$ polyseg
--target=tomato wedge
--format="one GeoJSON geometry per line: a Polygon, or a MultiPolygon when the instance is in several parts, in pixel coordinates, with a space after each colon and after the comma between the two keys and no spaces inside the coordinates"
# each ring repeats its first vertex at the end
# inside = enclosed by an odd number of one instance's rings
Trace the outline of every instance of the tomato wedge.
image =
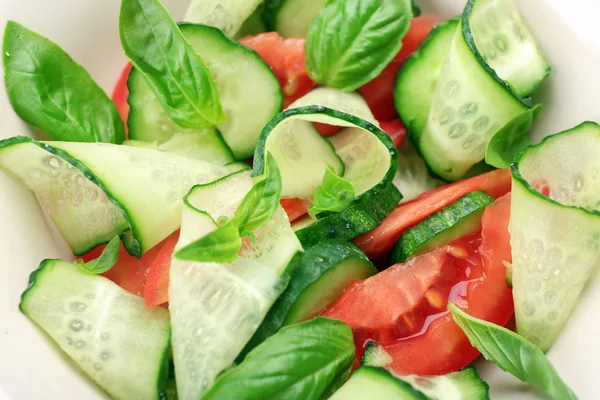
{"type": "Polygon", "coordinates": [[[396,148],[399,148],[403,143],[407,133],[407,131],[400,119],[395,119],[388,121],[381,121],[380,124],[381,129],[385,131],[391,138],[396,148]]]}
{"type": "Polygon", "coordinates": [[[144,295],[145,302],[148,307],[152,307],[164,304],[168,302],[168,295],[169,275],[172,257],[176,245],[179,239],[179,231],[177,231],[165,241],[153,262],[149,267],[145,284],[144,295]]]}
{"type": "Polygon", "coordinates": [[[117,109],[122,120],[127,124],[127,121],[130,107],[127,101],[129,93],[127,82],[130,72],[133,66],[129,61],[121,73],[121,74],[113,90],[112,95],[112,99],[117,109]]]}
{"type": "Polygon", "coordinates": [[[386,67],[377,78],[372,80],[358,89],[365,99],[377,119],[382,120],[386,120],[394,118],[397,114],[394,104],[394,85],[397,74],[403,62],[414,52],[429,33],[441,20],[433,16],[420,16],[413,19],[409,29],[402,41],[403,45],[401,50],[391,62],[386,67]]]}
{"type": "Polygon", "coordinates": [[[511,291],[506,284],[506,271],[505,262],[511,262],[510,236],[508,230],[510,211],[510,194],[499,199],[487,208],[482,219],[482,231],[472,236],[458,239],[447,245],[415,257],[402,264],[398,264],[364,281],[350,285],[340,299],[322,315],[341,320],[352,328],[357,348],[357,363],[364,352],[365,344],[374,340],[390,354],[392,361],[387,367],[400,374],[438,375],[460,370],[473,361],[479,354],[453,320],[447,308],[448,301],[452,301],[471,315],[503,326],[508,322],[514,311],[511,291]]]}
{"type": "Polygon", "coordinates": [[[404,231],[413,226],[433,213],[440,210],[464,195],[477,190],[481,190],[496,198],[503,196],[511,190],[511,178],[509,170],[495,170],[469,179],[452,183],[427,192],[410,201],[401,204],[385,218],[381,225],[355,239],[355,243],[364,251],[369,258],[375,259],[388,253],[404,231]]]}
{"type": "Polygon", "coordinates": [[[280,204],[288,216],[289,221],[292,222],[299,218],[307,213],[307,204],[303,200],[295,198],[290,198],[288,199],[281,199],[280,204]]]}
{"type": "MultiPolygon", "coordinates": [[[[115,283],[124,289],[137,296],[143,297],[146,278],[150,266],[156,257],[163,243],[160,243],[151,249],[139,259],[129,254],[125,249],[121,243],[117,262],[108,272],[101,274],[115,283]]],[[[86,262],[99,257],[106,246],[101,245],[79,258],[86,262]]]]}

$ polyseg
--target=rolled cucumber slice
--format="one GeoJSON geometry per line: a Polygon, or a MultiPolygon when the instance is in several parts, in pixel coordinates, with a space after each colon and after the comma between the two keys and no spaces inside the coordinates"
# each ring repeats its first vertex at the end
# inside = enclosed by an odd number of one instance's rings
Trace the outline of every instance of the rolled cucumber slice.
{"type": "Polygon", "coordinates": [[[163,143],[142,141],[138,140],[126,140],[123,145],[152,149],[166,152],[197,160],[205,161],[218,166],[226,165],[235,161],[230,149],[223,140],[218,131],[211,129],[204,129],[189,133],[177,133],[163,143]]]}
{"type": "Polygon", "coordinates": [[[382,368],[363,366],[355,370],[348,381],[337,391],[330,398],[330,400],[352,400],[375,399],[398,400],[427,400],[424,394],[412,388],[410,384],[404,382],[396,378],[389,372],[382,368]]]}
{"type": "MultiPolygon", "coordinates": [[[[271,70],[254,51],[229,38],[217,29],[209,26],[192,24],[179,24],[180,30],[205,62],[215,80],[220,91],[221,102],[228,119],[217,127],[237,160],[243,160],[252,156],[262,128],[282,109],[283,97],[279,83],[271,70]]],[[[128,100],[131,107],[128,121],[130,139],[163,143],[177,133],[199,133],[199,129],[183,129],[171,121],[141,75],[134,68],[129,76],[128,85],[130,92],[128,100]]],[[[218,146],[218,152],[223,150],[218,146]]]]}
{"type": "Polygon", "coordinates": [[[570,130],[548,137],[538,145],[529,148],[512,168],[512,196],[510,226],[512,253],[512,282],[518,333],[545,351],[550,347],[562,328],[600,255],[600,167],[598,155],[600,150],[600,126],[592,122],[586,122],[570,130]]]}
{"type": "Polygon", "coordinates": [[[308,2],[301,0],[265,0],[265,9],[263,14],[263,18],[268,29],[276,31],[284,37],[297,37],[301,38],[306,37],[310,23],[319,13],[328,0],[312,0],[308,2]]]}
{"type": "Polygon", "coordinates": [[[307,249],[305,253],[299,254],[293,265],[290,283],[271,308],[258,329],[240,355],[240,359],[269,337],[277,332],[283,326],[306,321],[318,315],[338,299],[351,282],[365,279],[377,273],[377,270],[362,251],[352,243],[334,240],[320,243],[307,249]]]}
{"type": "Polygon", "coordinates": [[[348,93],[328,88],[317,88],[297,101],[287,110],[277,116],[264,129],[255,153],[253,175],[259,175],[263,173],[265,155],[269,152],[273,155],[280,169],[283,184],[282,197],[294,197],[310,199],[321,182],[327,166],[331,166],[338,175],[345,169],[344,178],[353,184],[357,197],[346,210],[317,221],[306,218],[293,225],[305,248],[326,238],[351,239],[377,226],[386,215],[393,210],[401,199],[401,195],[392,183],[397,167],[397,151],[389,136],[375,125],[375,121],[363,98],[355,93],[348,93]],[[320,122],[347,128],[328,140],[323,139],[310,122],[320,122]]]}
{"type": "MultiPolygon", "coordinates": [[[[474,367],[468,367],[459,371],[439,376],[399,375],[389,372],[394,377],[408,384],[425,395],[428,400],[489,400],[489,386],[486,382],[482,380],[474,367]]],[[[383,368],[390,364],[392,360],[391,356],[386,352],[384,348],[371,342],[366,348],[361,361],[361,366],[376,367],[383,368]]]]}
{"type": "Polygon", "coordinates": [[[475,48],[481,57],[498,76],[510,85],[513,90],[520,96],[528,96],[534,92],[551,72],[551,68],[539,46],[519,12],[511,0],[470,0],[466,6],[464,19],[466,32],[471,32],[466,40],[473,40],[471,46],[475,48]]]}
{"type": "Polygon", "coordinates": [[[402,234],[391,251],[389,265],[401,263],[416,255],[421,254],[455,239],[473,234],[481,229],[481,218],[486,207],[493,202],[494,198],[481,191],[475,191],[465,195],[441,210],[431,215],[402,234]]]}
{"type": "Polygon", "coordinates": [[[182,205],[180,200],[192,184],[210,182],[224,175],[224,170],[211,164],[155,150],[100,143],[50,142],[37,142],[27,137],[17,137],[0,141],[0,168],[14,176],[37,195],[42,206],[76,255],[80,255],[118,235],[123,234],[124,245],[131,254],[139,257],[180,227],[182,205]]]}
{"type": "Polygon", "coordinates": [[[414,147],[410,140],[405,140],[402,145],[398,150],[398,168],[395,176],[393,180],[393,185],[403,194],[402,202],[411,200],[423,193],[443,185],[444,182],[431,176],[425,163],[414,147]]]}
{"type": "MultiPolygon", "coordinates": [[[[169,309],[171,314],[173,353],[177,381],[178,397],[185,399],[199,399],[210,387],[218,375],[232,364],[256,330],[272,305],[288,284],[289,278],[288,264],[295,254],[302,248],[291,227],[284,211],[280,206],[271,221],[254,231],[255,242],[247,241],[234,262],[227,264],[190,262],[173,257],[170,272],[169,295],[169,309]]],[[[239,172],[212,183],[195,187],[186,195],[180,238],[176,250],[181,248],[214,230],[217,226],[214,221],[221,217],[231,217],[253,184],[249,172],[239,172]]]]}
{"type": "Polygon", "coordinates": [[[22,296],[20,308],[25,315],[42,328],[79,367],[114,398],[119,400],[146,399],[162,399],[162,393],[167,378],[170,347],[170,328],[168,311],[160,307],[147,308],[143,299],[127,292],[108,279],[101,276],[85,273],[71,263],[61,260],[45,260],[31,276],[29,286],[22,296]]]}
{"type": "Polygon", "coordinates": [[[232,37],[237,33],[245,22],[261,4],[261,0],[191,0],[184,17],[184,21],[198,24],[202,24],[217,28],[222,31],[225,35],[232,37]]]}

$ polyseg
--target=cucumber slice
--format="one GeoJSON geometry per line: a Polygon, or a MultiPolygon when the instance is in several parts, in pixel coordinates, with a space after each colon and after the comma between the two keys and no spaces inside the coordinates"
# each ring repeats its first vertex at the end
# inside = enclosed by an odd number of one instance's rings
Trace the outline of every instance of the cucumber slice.
{"type": "Polygon", "coordinates": [[[170,329],[168,312],[161,307],[147,308],[143,299],[131,294],[104,277],[85,273],[69,262],[58,260],[45,260],[31,276],[28,289],[23,293],[20,306],[22,312],[45,331],[76,364],[115,399],[159,399],[167,379],[170,344],[170,329]]]}
{"type": "Polygon", "coordinates": [[[267,31],[266,25],[262,19],[262,17],[264,10],[264,3],[261,3],[255,10],[244,22],[237,32],[235,33],[234,37],[236,40],[244,37],[250,35],[256,35],[267,31]]]}
{"type": "Polygon", "coordinates": [[[251,169],[249,165],[243,162],[233,162],[222,167],[223,170],[226,175],[232,174],[236,172],[243,171],[248,171],[251,169]]]}
{"type": "Polygon", "coordinates": [[[473,42],[472,47],[476,48],[479,54],[483,59],[498,75],[502,79],[510,85],[516,93],[522,96],[528,96],[536,90],[550,73],[551,69],[542,51],[513,2],[509,0],[470,0],[465,9],[465,28],[471,33],[470,38],[473,42]]]}
{"type": "Polygon", "coordinates": [[[260,4],[262,0],[191,0],[184,17],[184,21],[198,24],[202,24],[214,27],[219,29],[226,35],[232,37],[239,31],[245,21],[250,17],[260,4]]]}
{"type": "MultiPolygon", "coordinates": [[[[220,91],[221,102],[228,119],[218,127],[225,141],[237,160],[248,159],[253,153],[262,128],[282,109],[283,97],[279,83],[272,71],[255,52],[227,37],[217,29],[208,26],[191,24],[180,24],[179,27],[192,46],[202,57],[215,80],[220,91]]],[[[129,77],[128,84],[130,92],[128,100],[131,107],[128,121],[129,135],[130,139],[162,143],[177,133],[195,133],[199,130],[181,128],[170,120],[142,76],[133,69],[129,77]]]]}
{"type": "Polygon", "coordinates": [[[330,398],[330,400],[354,400],[375,399],[398,400],[427,400],[424,394],[414,389],[408,384],[396,378],[386,370],[381,368],[362,366],[355,370],[348,381],[337,391],[330,398]]]}
{"type": "MultiPolygon", "coordinates": [[[[398,375],[391,373],[394,377],[407,383],[417,390],[421,392],[431,400],[489,400],[489,386],[486,382],[482,380],[474,367],[467,367],[460,371],[438,376],[398,375]]],[[[391,356],[386,352],[384,348],[372,342],[367,345],[364,355],[361,360],[361,365],[363,366],[384,368],[392,362],[391,356]]]]}
{"type": "Polygon", "coordinates": [[[317,88],[297,101],[287,110],[277,116],[263,130],[254,159],[254,175],[262,174],[265,156],[269,151],[276,160],[281,172],[283,185],[282,197],[311,198],[317,187],[321,184],[327,165],[332,166],[335,172],[341,176],[340,170],[345,167],[344,177],[353,184],[357,197],[346,210],[317,221],[305,218],[293,225],[303,245],[307,247],[326,238],[351,239],[375,227],[397,206],[402,196],[392,183],[397,167],[397,151],[389,136],[375,125],[375,121],[363,98],[354,93],[348,93],[328,88],[317,88]],[[310,122],[320,122],[347,128],[327,141],[321,137],[310,122]]]}
{"type": "Polygon", "coordinates": [[[312,0],[308,2],[303,0],[265,0],[265,8],[263,18],[268,29],[277,31],[282,37],[295,37],[302,38],[306,37],[310,23],[319,13],[328,0],[312,0]]]}
{"type": "Polygon", "coordinates": [[[272,307],[256,332],[239,357],[241,358],[269,337],[277,332],[283,326],[306,321],[318,315],[339,298],[351,281],[363,280],[379,272],[355,244],[343,241],[327,241],[316,245],[308,249],[295,260],[289,285],[272,307]]]}
{"type": "MultiPolygon", "coordinates": [[[[169,289],[169,309],[171,313],[173,352],[179,398],[199,399],[209,388],[220,373],[231,365],[254,333],[272,305],[285,288],[289,280],[288,264],[297,251],[302,249],[298,240],[291,229],[285,212],[280,206],[271,221],[254,232],[255,243],[248,241],[241,251],[237,260],[230,264],[204,263],[184,261],[174,257],[171,265],[169,289]]],[[[186,195],[180,237],[176,250],[214,230],[219,217],[231,217],[253,183],[249,172],[240,172],[206,185],[196,186],[186,195]]]]}
{"type": "Polygon", "coordinates": [[[36,142],[26,137],[17,137],[0,141],[0,168],[12,174],[38,196],[41,204],[76,255],[80,255],[130,229],[124,236],[124,245],[131,254],[140,256],[174,232],[180,226],[182,205],[180,200],[192,184],[210,182],[224,175],[224,170],[210,164],[154,150],[100,143],[50,142],[36,142]]]}
{"type": "Polygon", "coordinates": [[[410,140],[406,140],[398,150],[398,167],[393,183],[403,196],[402,202],[411,200],[423,193],[443,185],[444,182],[431,176],[423,159],[417,152],[410,140]]]}
{"type": "Polygon", "coordinates": [[[395,107],[412,140],[417,143],[426,125],[428,118],[438,78],[458,27],[459,19],[453,19],[442,23],[434,28],[420,46],[403,64],[397,76],[394,91],[395,107]]]}
{"type": "Polygon", "coordinates": [[[512,283],[518,333],[542,349],[547,350],[560,332],[600,255],[600,197],[598,189],[599,177],[600,126],[592,122],[586,122],[570,130],[548,137],[538,145],[528,148],[518,163],[512,165],[512,196],[510,225],[512,253],[512,283]],[[544,186],[549,190],[549,197],[544,196],[535,189],[544,186]]]}
{"type": "Polygon", "coordinates": [[[481,218],[486,207],[493,202],[494,198],[482,191],[475,191],[465,195],[441,210],[431,215],[402,234],[394,246],[390,255],[390,265],[401,263],[416,255],[421,254],[457,238],[471,235],[481,229],[481,218]]]}
{"type": "Polygon", "coordinates": [[[158,142],[148,142],[137,140],[127,140],[122,144],[136,147],[147,148],[166,152],[197,160],[205,161],[215,165],[221,166],[234,162],[234,157],[229,148],[223,140],[218,131],[210,129],[204,129],[189,133],[177,133],[164,142],[159,144],[158,142]]]}

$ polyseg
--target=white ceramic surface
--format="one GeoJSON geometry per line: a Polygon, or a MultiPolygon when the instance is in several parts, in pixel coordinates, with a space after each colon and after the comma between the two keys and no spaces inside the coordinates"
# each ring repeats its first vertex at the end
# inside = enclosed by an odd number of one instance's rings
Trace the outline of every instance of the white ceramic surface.
{"type": "MultiPolygon", "coordinates": [[[[78,372],[18,310],[19,296],[26,286],[29,273],[45,258],[72,257],[63,242],[54,239],[34,196],[0,172],[0,400],[67,399],[102,399],[105,395],[78,372]]],[[[534,128],[535,139],[573,126],[584,120],[600,121],[600,39],[600,0],[517,0],[523,13],[547,54],[554,72],[538,93],[536,100],[543,102],[545,107],[534,128]]],[[[9,19],[13,19],[55,41],[84,66],[106,91],[110,91],[125,61],[118,41],[117,18],[120,0],[0,0],[0,27],[9,19]]],[[[598,399],[596,360],[600,358],[600,314],[596,311],[600,303],[600,277],[591,281],[571,319],[549,355],[560,374],[582,399],[598,399]]],[[[492,399],[530,399],[541,398],[531,390],[487,363],[480,363],[480,369],[492,388],[492,399]]],[[[8,103],[4,87],[0,83],[0,138],[23,134],[34,134],[14,113],[8,103]]],[[[447,17],[459,14],[466,0],[420,0],[424,11],[447,17]]],[[[162,0],[176,19],[183,15],[189,0],[162,0]]]]}

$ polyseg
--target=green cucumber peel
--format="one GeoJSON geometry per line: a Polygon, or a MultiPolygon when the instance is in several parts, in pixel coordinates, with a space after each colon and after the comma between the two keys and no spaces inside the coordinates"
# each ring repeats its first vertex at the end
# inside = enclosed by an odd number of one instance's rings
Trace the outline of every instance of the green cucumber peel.
{"type": "Polygon", "coordinates": [[[317,17],[313,19],[309,27],[305,48],[307,57],[306,61],[308,73],[312,80],[318,83],[346,91],[353,91],[377,76],[402,48],[402,39],[408,30],[413,14],[413,6],[410,0],[384,2],[376,0],[330,0],[324,6],[317,17]]]}
{"type": "Polygon", "coordinates": [[[322,184],[317,189],[313,198],[313,205],[308,208],[309,214],[314,218],[319,219],[344,210],[351,204],[355,197],[355,191],[351,182],[335,174],[331,166],[328,166],[324,175],[322,184]]]}
{"type": "Polygon", "coordinates": [[[3,46],[4,79],[8,97],[15,112],[26,122],[39,128],[54,140],[76,142],[100,142],[120,144],[125,138],[125,127],[113,102],[95,82],[86,70],[76,62],[56,44],[13,21],[8,21],[5,28],[3,46]]]}
{"type": "Polygon", "coordinates": [[[248,235],[254,242],[254,237],[252,231],[262,226],[272,218],[279,205],[282,185],[279,170],[273,157],[268,153],[266,175],[257,181],[245,196],[231,219],[224,218],[217,221],[218,227],[213,231],[178,250],[175,256],[180,259],[201,262],[231,263],[236,259],[243,243],[242,238],[248,235]]]}
{"type": "Polygon", "coordinates": [[[349,327],[341,321],[318,317],[310,321],[283,328],[249,353],[241,364],[230,369],[222,374],[208,392],[203,396],[203,400],[222,399],[231,399],[248,400],[260,397],[272,399],[301,400],[315,400],[327,398],[333,394],[349,376],[351,367],[354,361],[355,351],[352,333],[349,327]]]}
{"type": "Polygon", "coordinates": [[[461,328],[473,346],[477,348],[487,360],[493,361],[498,367],[519,379],[536,387],[555,399],[560,400],[574,399],[578,398],[559,376],[550,362],[539,348],[521,336],[505,328],[489,322],[475,318],[466,313],[453,303],[449,302],[448,307],[456,324],[461,328]]]}
{"type": "Polygon", "coordinates": [[[158,0],[123,0],[121,7],[119,26],[121,42],[126,55],[141,73],[172,121],[184,128],[210,128],[225,121],[226,117],[220,101],[219,90],[213,77],[201,58],[192,48],[166,10],[158,0]]]}

